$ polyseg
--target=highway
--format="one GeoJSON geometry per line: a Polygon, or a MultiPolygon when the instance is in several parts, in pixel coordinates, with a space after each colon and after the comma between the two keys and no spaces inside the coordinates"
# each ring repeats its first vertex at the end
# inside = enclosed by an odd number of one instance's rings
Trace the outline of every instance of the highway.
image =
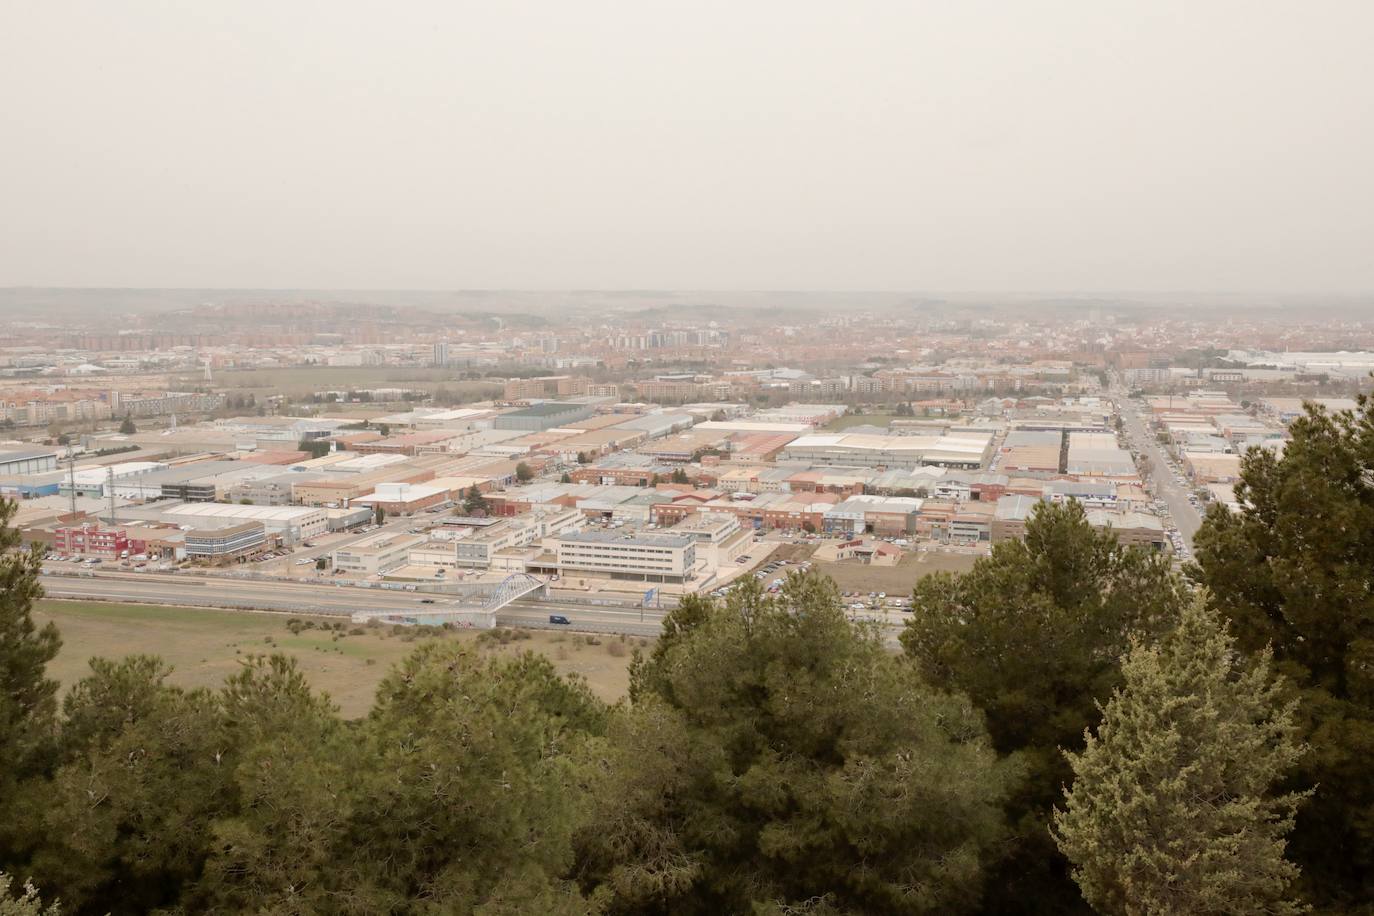
{"type": "Polygon", "coordinates": [[[559,601],[552,602],[536,598],[526,598],[512,603],[497,614],[497,623],[502,626],[533,628],[553,628],[548,619],[550,615],[563,615],[569,619],[571,629],[652,637],[658,636],[662,629],[662,620],[667,613],[664,609],[582,605],[559,601]]]}
{"type": "MultiPolygon", "coordinates": [[[[357,611],[382,611],[398,613],[432,613],[453,606],[452,600],[434,595],[435,604],[422,604],[418,593],[305,583],[261,582],[177,574],[166,575],[109,571],[79,575],[44,574],[41,580],[48,597],[158,604],[205,608],[259,610],[318,615],[350,615],[357,611]]],[[[497,613],[496,623],[501,626],[531,628],[560,628],[548,621],[551,614],[568,617],[570,630],[652,637],[659,635],[667,609],[615,606],[533,596],[515,601],[497,613]]],[[[878,620],[891,637],[909,616],[889,609],[866,609],[850,613],[853,617],[878,620]]]]}
{"type": "Polygon", "coordinates": [[[1116,397],[1126,436],[1137,451],[1149,457],[1155,496],[1164,501],[1174,525],[1178,530],[1190,552],[1194,536],[1201,523],[1201,516],[1189,501],[1190,487],[1177,482],[1170,467],[1170,460],[1164,449],[1150,432],[1139,414],[1136,403],[1125,396],[1125,392],[1119,392],[1116,397]]]}
{"type": "MultiPolygon", "coordinates": [[[[382,611],[405,613],[441,611],[452,602],[435,595],[436,604],[423,604],[417,593],[306,583],[261,582],[187,575],[163,575],[143,573],[104,572],[80,576],[44,574],[41,581],[49,597],[165,604],[193,607],[267,610],[307,614],[350,615],[357,611],[382,611]]],[[[497,623],[503,626],[550,627],[549,614],[560,614],[568,618],[572,629],[656,637],[666,611],[550,601],[533,597],[516,601],[497,614],[497,623]]]]}

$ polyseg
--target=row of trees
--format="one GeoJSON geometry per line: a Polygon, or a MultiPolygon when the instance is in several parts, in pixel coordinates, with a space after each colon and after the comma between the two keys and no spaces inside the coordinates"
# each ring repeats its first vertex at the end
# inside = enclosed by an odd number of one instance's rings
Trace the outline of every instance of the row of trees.
{"type": "Polygon", "coordinates": [[[916,590],[912,623],[901,640],[931,684],[965,693],[986,715],[989,734],[1000,756],[1023,767],[1023,778],[1004,805],[1014,839],[988,885],[987,909],[994,912],[1072,912],[1086,901],[1106,913],[1292,912],[1302,899],[1324,913],[1374,913],[1374,656],[1374,401],[1362,397],[1355,412],[1332,415],[1314,407],[1290,426],[1291,438],[1282,456],[1258,448],[1245,455],[1237,491],[1241,512],[1212,506],[1197,537],[1186,588],[1160,560],[1125,550],[1084,524],[1076,507],[1041,507],[1021,543],[999,545],[967,575],[928,577],[916,590]]]}
{"type": "Polygon", "coordinates": [[[1247,456],[1241,515],[1212,510],[1199,537],[1195,587],[1175,577],[1164,559],[1133,550],[1090,528],[1076,504],[1040,507],[1021,542],[999,544],[967,574],[924,579],[897,654],[876,630],[850,620],[830,579],[795,575],[773,596],[748,579],[720,601],[688,597],[670,615],[652,653],[633,660],[629,701],[609,708],[535,656],[493,659],[448,642],[425,645],[387,676],[366,719],[345,722],[285,658],[252,658],[220,691],[176,689],[156,658],[97,661],[61,702],[43,667],[60,645],[56,631],[32,624],[37,560],[11,549],[0,572],[0,869],[63,901],[64,912],[787,914],[1099,912],[1113,914],[1264,913],[1370,912],[1370,634],[1374,548],[1374,412],[1299,420],[1285,457],[1247,456]]]}

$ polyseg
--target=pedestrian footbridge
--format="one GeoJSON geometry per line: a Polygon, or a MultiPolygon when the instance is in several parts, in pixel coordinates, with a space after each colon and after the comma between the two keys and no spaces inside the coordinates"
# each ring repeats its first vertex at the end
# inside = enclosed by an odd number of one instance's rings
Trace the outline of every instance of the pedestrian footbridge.
{"type": "Polygon", "coordinates": [[[437,625],[450,624],[470,628],[490,629],[495,627],[496,614],[510,603],[535,593],[546,595],[549,582],[525,573],[514,573],[491,587],[472,591],[459,597],[419,597],[414,611],[383,610],[358,612],[352,615],[355,622],[375,621],[403,625],[437,625]]]}

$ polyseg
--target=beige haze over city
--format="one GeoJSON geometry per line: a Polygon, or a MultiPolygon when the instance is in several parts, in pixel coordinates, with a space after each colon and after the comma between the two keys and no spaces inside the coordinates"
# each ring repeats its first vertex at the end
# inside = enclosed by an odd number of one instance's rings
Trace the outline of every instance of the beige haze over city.
{"type": "Polygon", "coordinates": [[[7,1],[0,31],[0,285],[411,288],[562,288],[1368,291],[1374,289],[1374,4],[1367,0],[1080,2],[356,2],[7,1]]]}

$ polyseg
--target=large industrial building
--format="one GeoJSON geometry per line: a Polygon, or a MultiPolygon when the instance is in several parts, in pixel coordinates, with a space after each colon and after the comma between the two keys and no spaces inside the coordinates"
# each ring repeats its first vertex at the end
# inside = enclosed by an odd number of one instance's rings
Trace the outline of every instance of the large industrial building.
{"type": "Polygon", "coordinates": [[[506,413],[496,417],[492,422],[494,429],[532,431],[540,431],[556,427],[592,416],[595,411],[595,405],[589,402],[579,401],[551,401],[532,405],[527,408],[506,413]]]}
{"type": "Polygon", "coordinates": [[[1132,456],[1118,445],[1115,435],[1108,433],[1071,433],[1068,438],[1067,459],[1065,468],[1068,474],[1097,477],[1133,477],[1136,472],[1132,456]]]}
{"type": "Polygon", "coordinates": [[[47,449],[27,449],[23,450],[0,451],[0,476],[13,475],[38,474],[57,469],[57,452],[47,449]]]}
{"type": "Polygon", "coordinates": [[[211,503],[163,501],[140,506],[121,507],[118,511],[121,519],[137,519],[201,530],[239,525],[249,522],[261,522],[267,534],[280,538],[284,544],[294,545],[325,533],[328,529],[328,517],[324,509],[295,506],[264,506],[211,503]]]}
{"type": "Polygon", "coordinates": [[[991,453],[993,438],[993,431],[965,429],[952,429],[941,435],[884,436],[843,434],[821,434],[801,436],[784,448],[778,457],[785,461],[803,461],[818,465],[897,468],[912,468],[930,466],[966,469],[977,469],[986,465],[991,453]]]}

